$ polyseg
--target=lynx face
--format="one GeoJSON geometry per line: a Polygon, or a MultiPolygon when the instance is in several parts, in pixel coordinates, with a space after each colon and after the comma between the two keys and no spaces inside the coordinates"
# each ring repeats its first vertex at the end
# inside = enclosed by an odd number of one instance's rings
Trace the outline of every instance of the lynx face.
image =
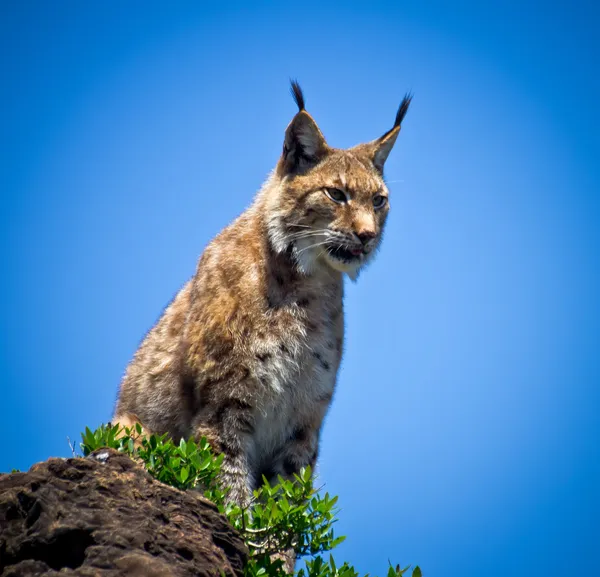
{"type": "Polygon", "coordinates": [[[361,268],[371,260],[380,244],[389,208],[389,193],[383,178],[383,165],[397,138],[402,120],[410,103],[410,96],[405,97],[398,111],[394,127],[377,140],[344,150],[329,147],[314,120],[304,109],[304,102],[301,92],[293,84],[293,93],[300,110],[286,130],[283,153],[275,171],[281,180],[278,197],[274,198],[270,207],[271,218],[269,228],[271,240],[278,251],[292,251],[302,273],[309,274],[321,266],[330,267],[355,279],[361,268]]]}
{"type": "Polygon", "coordinates": [[[281,192],[282,202],[288,209],[282,223],[292,244],[294,252],[301,266],[308,272],[323,264],[356,278],[360,269],[371,259],[379,245],[389,208],[389,192],[382,178],[373,167],[371,160],[353,151],[331,150],[323,161],[306,174],[293,177],[283,184],[281,192]]]}

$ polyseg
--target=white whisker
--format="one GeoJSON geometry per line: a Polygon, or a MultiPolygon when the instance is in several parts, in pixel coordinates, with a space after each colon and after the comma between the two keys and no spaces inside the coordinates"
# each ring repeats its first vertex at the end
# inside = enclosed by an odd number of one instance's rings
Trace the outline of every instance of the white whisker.
{"type": "Polygon", "coordinates": [[[289,242],[314,237],[320,237],[324,234],[320,232],[309,231],[311,232],[307,232],[300,234],[294,234],[284,237],[284,242],[289,242]]]}
{"type": "Polygon", "coordinates": [[[292,233],[288,236],[291,237],[300,238],[306,236],[308,236],[321,235],[326,233],[323,231],[299,231],[301,232],[292,233]]]}
{"type": "Polygon", "coordinates": [[[298,255],[307,250],[313,248],[327,244],[330,241],[326,240],[325,241],[313,244],[306,247],[300,250],[296,253],[298,255]]]}
{"type": "Polygon", "coordinates": [[[291,223],[285,223],[285,226],[291,227],[293,226],[294,227],[309,228],[307,229],[317,230],[316,227],[310,226],[311,225],[306,225],[291,223]]]}
{"type": "Polygon", "coordinates": [[[321,256],[325,254],[326,249],[324,249],[320,251],[315,260],[318,260],[321,256]]]}

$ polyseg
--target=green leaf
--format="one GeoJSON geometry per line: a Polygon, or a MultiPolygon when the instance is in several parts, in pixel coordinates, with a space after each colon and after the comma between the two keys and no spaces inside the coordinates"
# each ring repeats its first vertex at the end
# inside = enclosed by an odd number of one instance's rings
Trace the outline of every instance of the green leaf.
{"type": "Polygon", "coordinates": [[[189,475],[189,470],[187,467],[183,467],[180,471],[180,479],[183,483],[184,482],[188,479],[189,475]]]}
{"type": "Polygon", "coordinates": [[[420,567],[416,565],[412,573],[412,577],[422,577],[422,573],[420,567]]]}
{"type": "Polygon", "coordinates": [[[336,547],[340,544],[346,540],[346,536],[341,536],[336,538],[332,541],[331,546],[332,549],[336,547]]]}
{"type": "Polygon", "coordinates": [[[187,455],[187,444],[184,438],[181,438],[180,441],[179,445],[179,449],[183,457],[187,455]]]}

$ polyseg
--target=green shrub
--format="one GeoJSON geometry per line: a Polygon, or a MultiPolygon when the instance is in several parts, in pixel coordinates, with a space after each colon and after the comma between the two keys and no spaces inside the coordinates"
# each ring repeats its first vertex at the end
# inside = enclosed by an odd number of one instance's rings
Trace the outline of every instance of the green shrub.
{"type": "MultiPolygon", "coordinates": [[[[247,507],[226,503],[226,488],[219,487],[217,481],[223,455],[215,455],[204,437],[198,442],[182,439],[177,446],[167,435],[145,437],[139,424],[132,428],[120,429],[118,425],[104,425],[94,431],[87,428],[83,434],[81,446],[84,456],[99,448],[109,447],[125,453],[142,462],[151,475],[162,482],[182,490],[198,489],[217,506],[243,538],[250,552],[250,558],[245,570],[246,577],[283,577],[283,561],[273,559],[272,555],[293,548],[298,558],[306,557],[305,566],[297,571],[297,577],[358,577],[358,573],[347,562],[338,567],[330,554],[327,560],[323,555],[336,547],[346,537],[336,537],[332,527],[336,520],[336,497],[319,493],[314,489],[311,468],[302,469],[293,482],[279,476],[279,483],[272,487],[265,478],[263,485],[254,492],[252,503],[247,507]]],[[[389,566],[387,577],[403,577],[411,567],[389,566]]],[[[418,566],[412,570],[412,577],[422,577],[418,566]]]]}

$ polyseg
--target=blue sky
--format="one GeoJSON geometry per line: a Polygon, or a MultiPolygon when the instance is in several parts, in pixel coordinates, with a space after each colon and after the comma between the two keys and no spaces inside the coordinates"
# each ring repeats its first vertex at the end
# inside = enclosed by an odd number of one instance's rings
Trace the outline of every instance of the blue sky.
{"type": "Polygon", "coordinates": [[[391,126],[401,96],[409,89],[416,95],[386,168],[392,208],[380,257],[355,284],[347,284],[347,346],[335,400],[325,426],[320,463],[321,482],[340,497],[339,533],[349,535],[336,557],[352,562],[360,572],[383,575],[388,560],[420,564],[426,577],[591,574],[599,567],[600,464],[599,247],[600,142],[598,8],[591,2],[433,2],[311,3],[186,3],[4,3],[0,9],[0,248],[0,296],[1,470],[24,469],[49,455],[69,456],[66,438],[110,419],[119,379],[137,344],[175,292],[193,272],[199,254],[210,239],[247,206],[279,155],[285,127],[296,110],[288,92],[288,77],[299,78],[308,106],[332,146],[345,147],[379,136],[391,126]]]}

